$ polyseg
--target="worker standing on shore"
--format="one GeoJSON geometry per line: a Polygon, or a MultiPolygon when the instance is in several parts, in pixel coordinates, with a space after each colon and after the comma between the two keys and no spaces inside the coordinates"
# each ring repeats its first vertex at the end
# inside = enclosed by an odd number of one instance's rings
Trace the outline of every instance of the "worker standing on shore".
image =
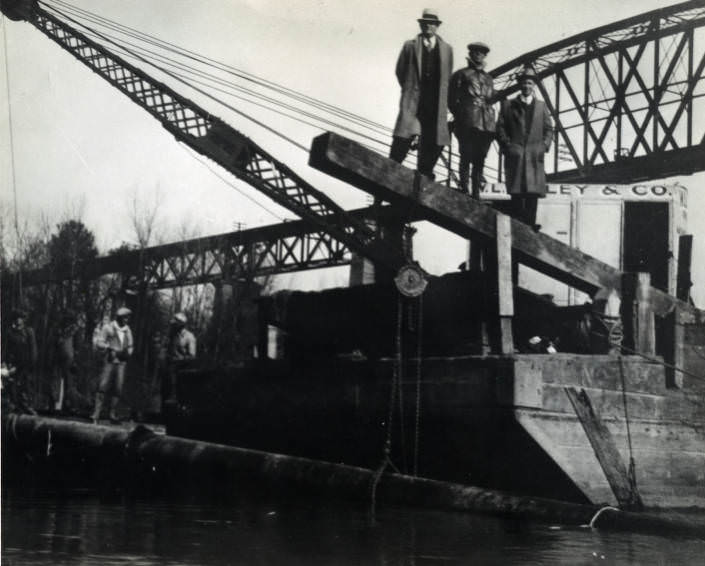
{"type": "Polygon", "coordinates": [[[108,322],[101,327],[96,340],[96,347],[104,355],[92,419],[95,424],[100,418],[106,395],[112,391],[109,417],[112,422],[119,422],[116,410],[121,397],[124,385],[126,363],[133,352],[134,346],[132,333],[127,323],[131,312],[128,308],[122,307],[117,310],[115,320],[108,322]]]}
{"type": "Polygon", "coordinates": [[[2,362],[5,367],[3,383],[3,389],[7,385],[10,403],[9,410],[17,411],[32,414],[37,414],[30,401],[29,388],[30,382],[36,369],[38,354],[35,334],[33,329],[27,324],[27,313],[21,309],[17,309],[11,312],[11,323],[2,340],[2,362]]]}
{"type": "Polygon", "coordinates": [[[467,67],[457,71],[451,76],[449,92],[449,109],[454,117],[454,134],[458,140],[460,159],[459,168],[460,190],[467,193],[469,177],[471,177],[472,197],[479,200],[481,186],[484,181],[483,172],[485,159],[495,135],[495,115],[493,107],[494,90],[493,79],[484,69],[486,56],[490,50],[488,46],[481,42],[473,42],[468,45],[467,67]],[[468,174],[472,164],[472,176],[468,174]]]}
{"type": "Polygon", "coordinates": [[[188,320],[184,312],[180,312],[175,314],[171,322],[166,351],[167,362],[168,386],[168,391],[166,397],[166,402],[176,402],[177,398],[177,372],[184,366],[184,362],[195,359],[196,355],[196,339],[194,334],[186,328],[188,320]]]}
{"type": "Polygon", "coordinates": [[[75,381],[77,374],[77,369],[74,356],[78,346],[78,333],[79,327],[77,323],[76,316],[72,311],[68,310],[62,314],[57,332],[56,345],[56,356],[53,375],[49,390],[50,398],[50,405],[49,409],[58,412],[71,409],[75,410],[81,407],[80,400],[83,396],[78,392],[75,381]]]}
{"type": "Polygon", "coordinates": [[[436,11],[431,9],[424,9],[422,16],[418,21],[422,33],[404,43],[396,64],[396,76],[401,88],[400,107],[393,134],[393,138],[389,157],[398,163],[402,163],[410,149],[418,144],[417,168],[419,172],[433,178],[433,170],[444,146],[450,144],[450,136],[447,123],[447,103],[449,79],[453,68],[453,49],[436,34],[441,22],[436,11]]]}

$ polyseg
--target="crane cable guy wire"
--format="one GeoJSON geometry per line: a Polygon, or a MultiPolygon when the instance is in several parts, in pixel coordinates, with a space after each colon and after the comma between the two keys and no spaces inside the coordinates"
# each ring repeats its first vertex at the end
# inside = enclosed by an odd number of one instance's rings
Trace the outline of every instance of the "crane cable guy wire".
{"type": "MultiPolygon", "coordinates": [[[[125,48],[122,48],[135,58],[144,63],[151,66],[156,69],[190,88],[194,91],[221,105],[235,113],[252,122],[269,132],[279,137],[293,145],[307,152],[309,149],[292,138],[282,133],[274,128],[236,108],[193,84],[172,72],[125,48]]],[[[70,16],[55,8],[53,9],[68,21],[85,28],[86,26],[77,21],[70,16]]],[[[93,30],[94,34],[112,45],[120,47],[115,41],[99,32],[93,30]]]]}
{"type": "MultiPolygon", "coordinates": [[[[161,71],[168,74],[168,72],[148,58],[152,56],[160,60],[162,64],[174,64],[183,70],[187,69],[196,73],[201,77],[206,76],[221,85],[226,84],[236,89],[252,95],[276,105],[282,106],[341,129],[384,145],[389,143],[385,140],[381,140],[352,129],[347,126],[296,108],[233,83],[227,82],[212,75],[208,75],[204,72],[144,48],[128,42],[119,43],[115,37],[103,32],[99,32],[84,23],[78,21],[55,7],[51,7],[53,11],[91,33],[95,37],[99,37],[105,41],[108,41],[123,52],[127,53],[136,59],[151,65],[161,71]],[[142,57],[136,52],[141,51],[142,57]],[[129,45],[132,49],[125,46],[129,45]]],[[[162,48],[174,54],[183,55],[179,50],[172,48],[171,43],[166,46],[150,39],[146,42],[162,48]]],[[[216,102],[228,107],[223,101],[216,100],[216,102]]],[[[131,38],[141,38],[132,32],[131,38]]],[[[191,55],[187,57],[203,63],[191,55]]],[[[216,68],[214,64],[204,63],[211,67],[216,68]]],[[[321,107],[323,103],[319,103],[313,106],[321,107]]],[[[116,29],[111,24],[110,29],[116,29]]],[[[186,82],[187,86],[193,87],[186,82]]],[[[283,87],[279,87],[280,92],[283,87]]],[[[220,68],[219,70],[228,70],[220,68]]]]}
{"type": "MultiPolygon", "coordinates": [[[[75,15],[98,25],[176,55],[239,78],[313,108],[309,112],[198,69],[192,66],[133,43],[124,41],[105,32],[99,33],[91,27],[74,19],[71,20],[91,34],[111,43],[122,52],[138,60],[144,61],[163,72],[163,68],[145,59],[156,58],[163,65],[194,73],[198,76],[254,97],[267,104],[263,104],[220,89],[215,89],[224,94],[287,117],[314,128],[325,131],[324,127],[298,117],[267,106],[269,104],[281,107],[350,134],[365,141],[379,144],[383,148],[376,148],[363,141],[362,145],[373,151],[385,154],[391,137],[391,130],[387,127],[338,107],[228,65],[211,59],[121,24],[73,6],[61,0],[52,0],[53,3],[60,5],[75,15]],[[140,57],[120,44],[120,41],[140,53],[140,57]],[[324,117],[320,113],[333,115],[334,119],[324,117]],[[368,133],[360,132],[354,128],[361,128],[368,133]],[[345,123],[333,121],[341,118],[345,123]]],[[[442,161],[446,167],[452,167],[457,160],[457,154],[452,154],[449,159],[443,154],[442,161]]],[[[66,17],[63,12],[45,1],[41,1],[44,6],[66,17]]],[[[190,79],[198,84],[213,89],[211,85],[190,79]]],[[[218,103],[229,109],[233,108],[221,101],[216,99],[218,103]]],[[[179,75],[182,81],[193,88],[183,76],[179,75]]]]}
{"type": "Polygon", "coordinates": [[[88,20],[110,28],[134,38],[143,40],[149,44],[160,47],[187,58],[221,70],[255,84],[275,91],[323,110],[340,115],[369,128],[381,129],[387,135],[391,134],[391,129],[385,126],[336,106],[304,94],[284,86],[215,60],[186,49],[172,43],[160,39],[130,27],[75,7],[68,3],[61,0],[53,0],[54,2],[66,7],[75,12],[83,14],[88,20]]]}
{"type": "MultiPolygon", "coordinates": [[[[5,24],[5,15],[0,15],[2,24],[5,68],[6,80],[6,92],[8,107],[8,127],[10,154],[11,160],[10,166],[11,172],[11,180],[13,191],[13,218],[17,245],[19,246],[21,240],[19,226],[16,173],[14,143],[13,131],[14,127],[13,123],[10,80],[10,75],[8,53],[7,30],[5,24]]],[[[18,287],[20,302],[22,302],[23,296],[22,273],[22,262],[20,262],[18,272],[18,287]]]]}

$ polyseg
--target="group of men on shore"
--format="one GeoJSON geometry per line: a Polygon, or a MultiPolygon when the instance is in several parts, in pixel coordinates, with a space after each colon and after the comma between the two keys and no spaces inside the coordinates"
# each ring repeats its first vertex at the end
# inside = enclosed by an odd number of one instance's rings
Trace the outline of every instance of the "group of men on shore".
{"type": "Polygon", "coordinates": [[[546,192],[544,155],[550,148],[553,132],[553,125],[545,103],[533,96],[538,78],[533,68],[525,68],[517,78],[521,93],[515,98],[502,101],[496,120],[494,106],[497,100],[492,77],[485,69],[485,59],[490,50],[489,46],[479,41],[468,43],[467,67],[453,72],[453,49],[436,33],[442,21],[434,9],[425,9],[418,21],[421,33],[404,43],[396,64],[396,75],[401,88],[401,98],[390,151],[390,158],[401,163],[411,149],[418,148],[417,169],[422,174],[434,178],[433,171],[444,147],[451,143],[451,129],[458,141],[460,157],[459,172],[459,189],[478,200],[484,179],[483,172],[485,159],[492,142],[496,139],[503,157],[506,187],[511,199],[495,206],[503,212],[535,227],[537,202],[546,192]],[[447,117],[449,110],[454,120],[449,124],[447,117]]]}
{"type": "MultiPolygon", "coordinates": [[[[121,400],[124,386],[126,365],[134,350],[134,340],[128,322],[132,312],[128,307],[121,307],[116,312],[114,320],[103,325],[96,336],[95,345],[102,358],[102,366],[91,419],[95,424],[100,420],[105,402],[109,397],[109,418],[111,422],[118,422],[117,408],[121,400]]],[[[166,342],[161,345],[159,354],[161,373],[161,394],[165,402],[176,402],[176,375],[183,361],[196,359],[196,339],[193,333],[186,328],[187,320],[185,313],[179,312],[172,317],[166,342]]]]}
{"type": "MultiPolygon", "coordinates": [[[[97,382],[97,388],[90,418],[95,423],[102,417],[104,407],[108,406],[108,418],[113,422],[119,421],[118,406],[123,399],[127,363],[134,352],[134,339],[129,323],[131,311],[128,307],[121,307],[116,310],[114,317],[99,326],[94,334],[93,347],[100,366],[97,382]]],[[[27,313],[21,309],[14,309],[11,314],[11,321],[3,339],[2,366],[3,406],[8,410],[32,414],[36,412],[29,387],[31,376],[37,371],[38,353],[36,337],[33,329],[27,322],[27,313]]],[[[77,390],[76,378],[78,372],[75,359],[79,326],[74,314],[68,311],[62,315],[56,330],[56,350],[52,362],[53,369],[47,377],[45,390],[49,412],[58,413],[68,411],[75,412],[91,402],[77,390]]],[[[157,369],[160,385],[160,393],[165,402],[176,401],[177,373],[183,363],[196,358],[196,337],[187,327],[187,317],[182,311],[172,317],[166,337],[159,345],[157,369]]]]}

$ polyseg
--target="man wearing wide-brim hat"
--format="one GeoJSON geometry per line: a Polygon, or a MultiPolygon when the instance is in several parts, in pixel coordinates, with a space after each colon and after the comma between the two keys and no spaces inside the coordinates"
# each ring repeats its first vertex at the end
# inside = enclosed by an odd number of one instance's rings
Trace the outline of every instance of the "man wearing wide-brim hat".
{"type": "Polygon", "coordinates": [[[177,389],[178,383],[177,374],[184,366],[186,361],[195,359],[197,343],[195,335],[189,330],[186,327],[188,320],[186,314],[182,312],[178,312],[173,317],[170,323],[170,329],[167,341],[166,351],[168,380],[162,382],[162,394],[166,402],[175,402],[177,399],[177,389]]]}
{"type": "Polygon", "coordinates": [[[495,114],[493,106],[495,93],[492,76],[484,70],[486,56],[490,50],[487,44],[478,41],[468,44],[467,67],[458,70],[451,77],[449,91],[449,108],[454,117],[454,132],[459,144],[459,167],[460,189],[468,193],[469,169],[472,164],[472,197],[479,199],[481,185],[484,180],[483,173],[485,159],[495,134],[495,114]]]}
{"type": "Polygon", "coordinates": [[[132,333],[128,325],[128,321],[132,311],[126,307],[119,307],[116,312],[114,320],[106,323],[101,327],[96,340],[96,347],[103,357],[103,363],[99,379],[99,383],[92,419],[96,424],[100,418],[105,397],[111,394],[109,418],[113,422],[119,421],[117,414],[117,408],[121,398],[124,385],[126,365],[127,361],[133,352],[134,346],[132,333]]]}
{"type": "Polygon", "coordinates": [[[396,66],[396,76],[401,88],[401,95],[398,114],[393,134],[394,138],[390,150],[390,158],[401,163],[413,145],[418,141],[417,169],[422,173],[431,176],[436,163],[444,146],[451,142],[447,124],[447,105],[448,85],[453,65],[452,48],[437,35],[437,29],[442,23],[436,10],[427,7],[418,21],[421,31],[415,38],[405,42],[399,55],[396,66]]]}
{"type": "Polygon", "coordinates": [[[546,185],[544,165],[544,154],[549,151],[553,134],[553,124],[545,103],[537,98],[534,93],[538,78],[532,67],[526,67],[516,76],[520,92],[517,97],[502,102],[497,123],[497,137],[504,159],[504,168],[507,191],[511,198],[511,203],[496,202],[497,208],[538,229],[536,222],[537,199],[546,195],[546,185]]]}

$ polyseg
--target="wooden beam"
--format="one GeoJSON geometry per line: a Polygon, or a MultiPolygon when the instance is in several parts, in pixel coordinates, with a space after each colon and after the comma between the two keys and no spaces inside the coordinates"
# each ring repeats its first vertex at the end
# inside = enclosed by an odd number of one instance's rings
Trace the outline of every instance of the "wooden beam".
{"type": "MultiPolygon", "coordinates": [[[[685,329],[684,325],[680,323],[681,318],[680,313],[680,309],[676,309],[671,320],[669,316],[669,321],[673,326],[672,360],[670,360],[675,368],[684,368],[685,364],[685,329]]],[[[678,389],[682,389],[684,385],[684,375],[680,371],[670,370],[667,374],[667,387],[678,389]]]]}
{"type": "MultiPolygon", "coordinates": [[[[463,237],[489,240],[494,239],[496,232],[495,219],[498,213],[488,205],[422,177],[420,182],[415,182],[416,173],[340,135],[329,132],[313,139],[309,162],[311,166],[391,203],[400,203],[403,208],[463,237]]],[[[516,260],[553,278],[592,295],[600,288],[612,288],[621,293],[621,271],[544,234],[535,232],[524,223],[511,219],[512,249],[516,260]]],[[[697,314],[699,310],[653,287],[649,294],[649,302],[655,315],[663,317],[673,312],[676,307],[697,314]]]]}
{"type": "Polygon", "coordinates": [[[692,252],[693,235],[680,235],[679,240],[678,261],[676,289],[676,296],[683,301],[688,302],[690,295],[690,289],[692,285],[691,276],[692,252]]]}
{"type": "MultiPolygon", "coordinates": [[[[421,182],[415,182],[416,173],[372,151],[353,141],[333,133],[326,133],[314,139],[310,157],[310,165],[387,201],[401,203],[409,209],[416,210],[429,220],[463,237],[488,240],[495,237],[497,212],[489,206],[421,176],[421,182]]],[[[618,289],[621,283],[619,271],[608,265],[543,234],[534,232],[532,228],[521,222],[511,218],[512,248],[518,261],[558,280],[591,294],[604,287],[618,289]]]]}
{"type": "Polygon", "coordinates": [[[623,300],[627,302],[626,310],[630,315],[630,320],[624,324],[630,329],[631,338],[630,342],[634,349],[641,353],[652,356],[656,354],[655,319],[650,298],[652,288],[650,284],[650,273],[625,273],[623,279],[623,300]]]}
{"type": "Polygon", "coordinates": [[[636,487],[632,488],[626,468],[617,449],[614,439],[609,430],[594,409],[587,394],[584,389],[577,390],[573,387],[565,387],[565,391],[586,434],[609,484],[617,500],[622,508],[629,509],[640,509],[644,507],[636,487]]]}
{"type": "Polygon", "coordinates": [[[512,265],[512,244],[511,219],[506,214],[496,214],[496,244],[499,310],[500,324],[500,346],[502,354],[514,354],[514,344],[512,328],[512,321],[514,313],[512,265]]]}

